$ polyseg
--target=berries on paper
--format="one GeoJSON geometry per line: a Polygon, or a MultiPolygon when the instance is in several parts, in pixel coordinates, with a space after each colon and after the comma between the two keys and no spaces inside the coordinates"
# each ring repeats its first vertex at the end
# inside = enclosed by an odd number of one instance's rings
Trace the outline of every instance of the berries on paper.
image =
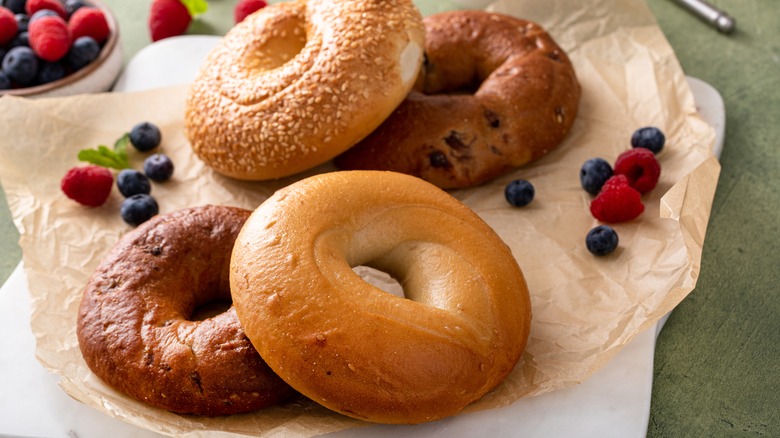
{"type": "Polygon", "coordinates": [[[147,194],[136,194],[125,199],[121,205],[120,210],[120,215],[125,222],[131,225],[136,226],[140,225],[159,213],[159,208],[155,199],[147,194]]]}
{"type": "Polygon", "coordinates": [[[138,194],[149,194],[151,191],[151,183],[148,177],[141,172],[133,169],[124,169],[117,174],[117,186],[120,192],[123,196],[128,197],[138,194]]]}
{"type": "Polygon", "coordinates": [[[510,182],[505,188],[505,198],[512,206],[521,207],[528,205],[533,199],[535,195],[535,187],[527,180],[518,179],[510,182]]]}
{"type": "Polygon", "coordinates": [[[650,150],[643,148],[635,148],[622,153],[617,159],[614,166],[614,173],[617,175],[626,175],[629,185],[641,193],[646,193],[652,190],[658,183],[661,171],[660,166],[654,154],[650,150]]]}
{"type": "Polygon", "coordinates": [[[618,247],[619,240],[617,232],[612,228],[606,225],[599,225],[588,232],[585,241],[588,251],[597,256],[604,256],[613,252],[618,247]]]}
{"type": "Polygon", "coordinates": [[[601,158],[593,158],[586,161],[581,168],[580,173],[580,181],[581,185],[585,191],[593,195],[597,195],[603,185],[613,174],[613,170],[610,164],[605,160],[601,158]]]}
{"type": "Polygon", "coordinates": [[[131,130],[129,134],[130,143],[138,150],[142,152],[146,152],[155,148],[160,144],[162,137],[160,130],[157,126],[149,122],[142,122],[135,125],[131,130]]]}
{"type": "Polygon", "coordinates": [[[169,157],[163,154],[154,154],[146,158],[143,165],[144,172],[149,179],[158,182],[168,181],[172,176],[174,169],[173,163],[169,157]]]}
{"type": "Polygon", "coordinates": [[[111,171],[103,167],[95,165],[72,167],[62,178],[60,184],[61,189],[68,198],[72,199],[81,204],[92,207],[97,207],[103,205],[110,195],[114,180],[111,171]]]}
{"type": "Polygon", "coordinates": [[[267,6],[269,4],[264,0],[239,0],[234,8],[234,22],[237,24],[244,20],[247,16],[267,6]]]}
{"type": "Polygon", "coordinates": [[[641,200],[641,193],[630,186],[628,182],[628,178],[624,175],[615,175],[606,182],[598,195],[590,204],[590,210],[592,214],[597,220],[608,223],[617,223],[631,220],[639,216],[644,210],[644,206],[641,200]]]}
{"type": "Polygon", "coordinates": [[[660,153],[665,144],[665,135],[659,128],[652,126],[647,126],[637,130],[632,134],[631,141],[632,148],[645,148],[656,154],[660,153]]]}

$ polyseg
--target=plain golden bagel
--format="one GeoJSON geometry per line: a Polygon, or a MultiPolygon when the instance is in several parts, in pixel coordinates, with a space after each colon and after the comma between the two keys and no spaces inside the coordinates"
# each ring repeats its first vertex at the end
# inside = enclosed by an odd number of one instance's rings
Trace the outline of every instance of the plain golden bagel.
{"type": "Polygon", "coordinates": [[[79,310],[77,332],[81,352],[89,368],[110,386],[138,400],[156,407],[179,413],[216,416],[250,411],[271,405],[291,396],[295,392],[273,373],[263,361],[244,334],[233,308],[202,320],[190,320],[197,307],[218,301],[230,302],[228,275],[229,262],[235,238],[250,212],[230,207],[206,206],[181,210],[155,217],[123,236],[97,268],[85,289],[79,310]]]}
{"type": "Polygon", "coordinates": [[[424,31],[420,14],[411,0],[299,0],[271,5],[251,15],[228,32],[215,49],[210,52],[192,86],[186,103],[185,126],[187,135],[195,153],[216,171],[230,177],[246,180],[267,180],[291,175],[322,164],[347,149],[375,129],[407,95],[417,78],[422,61],[424,31]]]}
{"type": "Polygon", "coordinates": [[[365,169],[390,170],[416,175],[443,188],[461,188],[478,185],[541,157],[559,145],[568,133],[577,115],[581,89],[568,56],[542,27],[532,22],[494,13],[478,11],[453,11],[426,17],[425,63],[420,81],[409,96],[383,125],[354,147],[336,159],[336,164],[343,169],[365,169]]]}
{"type": "Polygon", "coordinates": [[[354,418],[383,423],[421,423],[454,414],[496,386],[513,369],[525,349],[532,315],[526,282],[509,248],[474,212],[442,190],[418,178],[392,172],[354,171],[326,173],[304,179],[277,192],[253,212],[236,241],[231,262],[230,283],[237,314],[250,340],[272,369],[296,390],[328,408],[354,418]],[[390,274],[402,285],[406,299],[386,292],[364,281],[352,268],[366,265],[390,274]]]}

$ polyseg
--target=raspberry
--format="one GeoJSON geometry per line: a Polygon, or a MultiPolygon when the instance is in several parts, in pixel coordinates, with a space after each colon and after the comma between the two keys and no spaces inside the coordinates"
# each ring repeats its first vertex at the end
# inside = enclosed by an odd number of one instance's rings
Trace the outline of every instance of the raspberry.
{"type": "Polygon", "coordinates": [[[36,54],[43,60],[52,62],[57,61],[64,57],[69,51],[71,44],[71,37],[66,23],[62,18],[51,16],[46,16],[31,22],[29,28],[29,36],[30,46],[36,54]]]}
{"type": "Polygon", "coordinates": [[[43,9],[48,9],[53,11],[57,13],[63,20],[67,20],[68,16],[64,6],[59,0],[27,0],[25,8],[27,15],[32,16],[36,12],[43,9]]]}
{"type": "Polygon", "coordinates": [[[628,184],[628,178],[624,175],[615,175],[606,182],[602,188],[598,196],[591,202],[590,211],[595,218],[600,221],[610,223],[624,222],[638,217],[644,210],[644,206],[641,201],[641,194],[628,184]]]}
{"type": "Polygon", "coordinates": [[[72,199],[81,204],[88,206],[96,207],[104,204],[111,192],[113,185],[113,175],[109,170],[103,167],[95,165],[72,167],[63,177],[60,184],[61,189],[68,198],[72,199]]]}
{"type": "Polygon", "coordinates": [[[626,175],[629,185],[641,193],[647,193],[656,186],[659,179],[661,169],[659,164],[652,151],[644,148],[635,148],[622,153],[617,159],[614,166],[614,173],[617,175],[626,175]]]}
{"type": "Polygon", "coordinates": [[[158,41],[165,38],[181,35],[185,33],[191,22],[192,18],[187,8],[178,0],[153,0],[148,21],[148,25],[152,41],[158,41]]]}
{"type": "Polygon", "coordinates": [[[5,7],[0,7],[0,46],[4,45],[12,40],[16,35],[18,31],[18,24],[14,13],[5,7]]]}
{"type": "Polygon", "coordinates": [[[234,20],[236,24],[240,23],[242,21],[249,15],[267,6],[267,2],[263,0],[239,0],[236,5],[234,9],[234,20]]]}
{"type": "Polygon", "coordinates": [[[109,25],[103,12],[97,8],[87,7],[81,7],[75,11],[68,22],[68,26],[74,40],[80,37],[87,36],[91,37],[100,44],[106,41],[110,33],[109,25]]]}

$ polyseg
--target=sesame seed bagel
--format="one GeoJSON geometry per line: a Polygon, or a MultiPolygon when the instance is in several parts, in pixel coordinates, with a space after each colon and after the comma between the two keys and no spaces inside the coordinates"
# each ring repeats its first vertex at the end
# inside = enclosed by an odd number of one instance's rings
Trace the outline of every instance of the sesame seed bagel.
{"type": "Polygon", "coordinates": [[[274,404],[294,394],[293,390],[274,374],[261,358],[246,337],[233,308],[201,320],[190,318],[198,306],[220,301],[229,303],[231,299],[228,280],[229,261],[234,241],[250,212],[242,209],[216,206],[203,206],[156,216],[123,236],[98,266],[85,289],[79,310],[77,332],[81,352],[89,368],[110,386],[144,403],[174,412],[207,416],[224,415],[250,411],[274,404]]]}
{"type": "Polygon", "coordinates": [[[208,55],[191,88],[186,104],[185,123],[186,133],[196,154],[218,172],[230,177],[246,180],[267,180],[291,175],[322,164],[350,147],[377,127],[407,95],[417,78],[421,66],[424,34],[421,15],[410,0],[298,0],[271,5],[256,12],[234,27],[208,55]]]}
{"type": "Polygon", "coordinates": [[[433,15],[424,20],[426,32],[425,51],[426,59],[421,80],[413,92],[376,131],[334,161],[342,169],[392,170],[419,176],[442,188],[453,189],[478,185],[543,156],[562,143],[576,118],[581,92],[573,67],[567,55],[544,29],[536,23],[504,15],[479,11],[454,11],[433,15]]]}
{"type": "Polygon", "coordinates": [[[278,191],[252,214],[237,239],[231,262],[230,282],[237,314],[250,339],[270,367],[296,390],[324,406],[348,416],[374,422],[411,424],[435,420],[456,413],[497,385],[511,371],[524,351],[530,328],[531,308],[525,279],[508,247],[485,222],[451,195],[420,179],[399,173],[372,171],[323,173],[300,181],[278,191]],[[402,285],[405,298],[384,291],[363,280],[352,268],[365,265],[388,273],[402,285]]]}

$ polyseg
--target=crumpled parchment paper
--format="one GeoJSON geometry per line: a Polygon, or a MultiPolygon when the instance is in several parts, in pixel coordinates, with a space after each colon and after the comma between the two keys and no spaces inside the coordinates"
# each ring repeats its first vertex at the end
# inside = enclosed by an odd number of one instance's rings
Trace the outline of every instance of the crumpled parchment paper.
{"type": "MultiPolygon", "coordinates": [[[[528,349],[519,365],[504,383],[466,410],[486,409],[511,403],[516,399],[577,385],[610,360],[621,348],[677,305],[694,288],[700,271],[701,251],[720,168],[711,151],[716,134],[700,118],[679,63],[646,5],[641,0],[504,0],[493,3],[489,9],[537,21],[547,29],[571,56],[584,91],[579,116],[565,143],[542,160],[478,188],[451,192],[483,217],[510,246],[526,276],[532,296],[534,317],[528,349]],[[667,147],[658,157],[663,169],[658,187],[643,198],[647,211],[638,219],[614,226],[621,238],[618,251],[604,258],[593,257],[583,245],[587,231],[598,224],[589,213],[590,196],[579,187],[579,169],[585,160],[599,156],[611,162],[628,147],[633,130],[646,125],[659,126],[667,135],[667,147]],[[531,180],[537,191],[533,204],[521,209],[511,208],[503,198],[503,186],[516,177],[531,180]]],[[[58,182],[68,168],[78,164],[76,154],[80,148],[110,145],[138,121],[151,120],[163,129],[162,151],[170,155],[177,167],[172,181],[153,185],[162,212],[213,202],[253,209],[276,190],[305,175],[264,183],[237,182],[214,173],[194,157],[183,134],[183,109],[187,86],[135,93],[91,95],[40,100],[7,97],[0,100],[0,175],[20,238],[33,308],[31,322],[37,341],[37,358],[61,379],[61,387],[72,397],[107,413],[158,433],[181,436],[224,434],[299,437],[310,436],[365,424],[330,412],[304,399],[250,414],[211,419],[192,418],[151,409],[112,390],[90,373],[79,353],[76,335],[76,317],[83,286],[104,254],[128,228],[117,214],[122,196],[115,190],[106,206],[86,209],[61,194],[58,182]]],[[[335,170],[328,163],[306,174],[335,170]]],[[[134,165],[139,169],[143,155],[133,154],[134,165]]]]}

